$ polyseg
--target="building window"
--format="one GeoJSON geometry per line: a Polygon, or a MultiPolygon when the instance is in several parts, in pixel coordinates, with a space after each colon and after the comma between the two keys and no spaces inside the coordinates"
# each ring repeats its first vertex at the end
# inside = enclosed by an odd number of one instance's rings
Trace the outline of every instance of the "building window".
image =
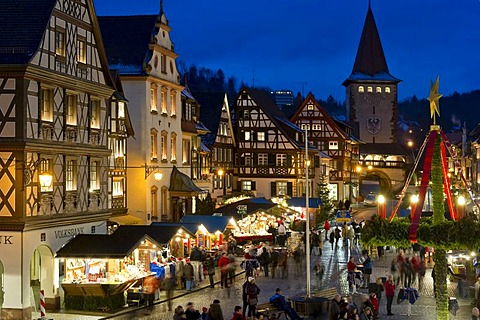
{"type": "Polygon", "coordinates": [[[257,132],[257,140],[260,141],[265,141],[265,132],[257,132]]]}
{"type": "Polygon", "coordinates": [[[312,126],[312,130],[319,131],[321,130],[321,125],[319,124],[313,124],[312,126]]]}
{"type": "Polygon", "coordinates": [[[171,93],[170,95],[171,103],[171,116],[176,116],[176,95],[175,93],[171,93]]]}
{"type": "Polygon", "coordinates": [[[167,93],[166,95],[166,90],[162,90],[161,95],[161,113],[163,114],[167,114],[167,103],[166,99],[167,93]]]}
{"type": "Polygon", "coordinates": [[[364,87],[363,86],[359,86],[358,88],[358,92],[360,93],[364,93],[364,87]]]}
{"type": "Polygon", "coordinates": [[[81,63],[86,63],[86,41],[82,39],[78,39],[77,42],[77,61],[81,63]]]}
{"type": "Polygon", "coordinates": [[[67,125],[76,125],[77,123],[77,95],[68,95],[67,98],[67,108],[66,121],[67,125]]]}
{"type": "Polygon", "coordinates": [[[310,130],[310,124],[301,124],[301,129],[304,130],[310,130]]]}
{"type": "Polygon", "coordinates": [[[252,132],[248,131],[243,132],[245,133],[245,141],[250,141],[251,139],[251,133],[252,132]]]}
{"type": "Polygon", "coordinates": [[[92,100],[91,103],[91,128],[98,129],[100,129],[100,101],[98,100],[92,100]]]}
{"type": "Polygon", "coordinates": [[[41,92],[42,97],[41,106],[41,117],[42,121],[47,121],[52,122],[53,120],[53,113],[54,97],[54,93],[53,89],[42,89],[41,92]]]}
{"type": "Polygon", "coordinates": [[[158,220],[158,188],[155,186],[154,185],[151,189],[151,203],[150,207],[151,211],[151,215],[152,219],[154,217],[157,218],[152,220],[158,220]]]}
{"type": "Polygon", "coordinates": [[[191,152],[190,144],[190,140],[184,139],[182,143],[182,163],[185,164],[189,164],[190,162],[190,150],[191,152]]]}
{"type": "Polygon", "coordinates": [[[266,153],[262,153],[258,154],[258,165],[263,166],[267,166],[268,164],[268,154],[266,153]]]}
{"type": "Polygon", "coordinates": [[[251,154],[245,154],[244,157],[245,166],[251,166],[251,154]]]}
{"type": "Polygon", "coordinates": [[[167,192],[168,188],[165,186],[163,186],[161,190],[161,205],[162,215],[166,214],[167,212],[167,192]]]}
{"type": "Polygon", "coordinates": [[[122,197],[124,193],[124,179],[122,178],[114,178],[113,183],[112,197],[122,197]]]}
{"type": "Polygon", "coordinates": [[[329,150],[338,150],[338,141],[329,141],[329,150]]]}
{"type": "Polygon", "coordinates": [[[118,104],[118,118],[120,119],[124,119],[125,117],[125,103],[123,101],[119,101],[118,104]]]}
{"type": "Polygon", "coordinates": [[[152,112],[156,112],[158,111],[157,106],[157,87],[156,85],[152,85],[150,89],[150,111],[152,112]]]}
{"type": "Polygon", "coordinates": [[[99,190],[100,189],[99,180],[99,161],[91,161],[90,164],[90,192],[95,190],[99,190]]]}
{"type": "Polygon", "coordinates": [[[386,93],[390,93],[390,87],[385,87],[385,91],[386,93]]]}
{"type": "Polygon", "coordinates": [[[382,92],[382,88],[380,87],[376,87],[376,93],[381,93],[382,92]]]}
{"type": "Polygon", "coordinates": [[[278,167],[282,167],[286,166],[287,162],[287,155],[285,154],[277,154],[276,157],[276,164],[278,167]]]}
{"type": "Polygon", "coordinates": [[[277,194],[278,196],[282,196],[287,195],[288,186],[287,182],[277,182],[277,186],[276,191],[277,189],[277,194]]]}
{"type": "Polygon", "coordinates": [[[171,133],[171,160],[172,162],[176,161],[176,135],[175,133],[171,133]]]}
{"type": "Polygon", "coordinates": [[[166,161],[167,159],[167,152],[168,148],[167,143],[167,132],[163,131],[165,132],[162,132],[161,140],[162,144],[162,160],[166,161]]]}
{"type": "Polygon", "coordinates": [[[66,191],[73,191],[77,189],[76,186],[76,178],[75,180],[76,174],[76,162],[73,160],[68,160],[66,164],[66,191]]]}
{"type": "Polygon", "coordinates": [[[245,180],[241,181],[241,190],[244,191],[251,191],[252,189],[252,181],[248,181],[245,180]]]}
{"type": "Polygon", "coordinates": [[[65,31],[63,30],[56,30],[55,35],[55,51],[56,55],[60,56],[65,57],[65,31]]]}
{"type": "Polygon", "coordinates": [[[162,73],[166,73],[166,56],[162,54],[161,57],[161,71],[162,73]]]}
{"type": "Polygon", "coordinates": [[[158,134],[157,130],[153,129],[151,129],[151,141],[150,145],[151,149],[150,158],[152,160],[156,160],[158,156],[158,144],[157,139],[158,134]]]}
{"type": "Polygon", "coordinates": [[[369,86],[368,88],[367,86],[367,92],[372,93],[373,91],[373,87],[369,86]]]}
{"type": "Polygon", "coordinates": [[[312,104],[308,104],[307,106],[307,110],[312,111],[314,110],[314,105],[312,104]]]}

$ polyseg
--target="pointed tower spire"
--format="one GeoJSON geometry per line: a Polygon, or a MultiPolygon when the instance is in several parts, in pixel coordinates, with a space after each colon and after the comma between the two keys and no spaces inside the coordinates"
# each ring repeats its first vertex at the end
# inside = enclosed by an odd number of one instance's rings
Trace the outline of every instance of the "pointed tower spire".
{"type": "Polygon", "coordinates": [[[163,0],[160,0],[160,16],[164,13],[163,6],[163,0]]]}
{"type": "Polygon", "coordinates": [[[364,74],[371,75],[382,73],[389,73],[387,64],[377,28],[371,7],[370,0],[368,1],[368,9],[359,45],[352,74],[359,72],[364,74]]]}

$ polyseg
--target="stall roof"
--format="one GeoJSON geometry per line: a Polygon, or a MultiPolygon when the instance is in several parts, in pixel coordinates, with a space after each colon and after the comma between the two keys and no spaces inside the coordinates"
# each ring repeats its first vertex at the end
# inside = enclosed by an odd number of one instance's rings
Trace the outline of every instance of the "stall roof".
{"type": "MultiPolygon", "coordinates": [[[[306,207],[306,198],[304,197],[293,197],[291,198],[286,200],[288,206],[291,207],[302,207],[302,208],[306,207]]],[[[320,198],[309,198],[309,208],[317,208],[321,206],[322,202],[320,198]]]]}
{"type": "Polygon", "coordinates": [[[247,208],[244,215],[249,215],[258,211],[267,211],[273,208],[277,207],[277,205],[271,201],[264,198],[249,198],[215,209],[214,214],[218,214],[224,216],[234,217],[237,221],[242,218],[238,213],[237,207],[240,205],[246,205],[247,208]]]}
{"type": "Polygon", "coordinates": [[[182,227],[189,231],[192,235],[195,235],[198,230],[198,226],[197,224],[189,223],[182,223],[164,222],[152,222],[151,226],[164,227],[171,226],[178,228],[182,227]]]}
{"type": "Polygon", "coordinates": [[[113,235],[80,234],[77,235],[56,252],[56,258],[103,258],[120,259],[128,255],[136,249],[140,245],[143,240],[148,239],[156,245],[161,245],[149,237],[145,234],[139,235],[133,235],[129,237],[117,237],[113,235]]]}
{"type": "Polygon", "coordinates": [[[225,231],[229,223],[231,216],[217,216],[195,215],[185,215],[182,219],[182,224],[193,224],[197,226],[203,224],[209,233],[215,233],[217,230],[221,232],[225,231]]]}
{"type": "Polygon", "coordinates": [[[135,237],[143,235],[147,235],[153,239],[160,244],[167,244],[177,233],[180,228],[191,236],[194,236],[194,233],[192,233],[184,227],[175,225],[160,225],[162,224],[155,225],[120,225],[112,235],[116,237],[122,238],[135,237]]]}

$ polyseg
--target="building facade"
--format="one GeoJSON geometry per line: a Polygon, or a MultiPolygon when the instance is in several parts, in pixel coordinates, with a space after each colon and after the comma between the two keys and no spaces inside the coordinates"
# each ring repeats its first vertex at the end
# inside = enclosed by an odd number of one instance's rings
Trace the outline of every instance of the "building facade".
{"type": "Polygon", "coordinates": [[[44,290],[47,309],[60,308],[62,262],[54,258],[54,253],[77,233],[107,233],[107,220],[113,215],[126,214],[126,162],[127,136],[133,133],[129,125],[127,104],[121,93],[120,83],[116,83],[110,73],[92,0],[53,0],[41,1],[27,0],[19,2],[0,2],[0,14],[2,23],[9,26],[0,36],[3,51],[0,57],[1,160],[0,169],[0,194],[2,198],[0,213],[0,307],[2,319],[31,319],[32,308],[38,310],[39,291],[44,290]],[[18,17],[30,17],[27,29],[24,20],[18,17]]]}

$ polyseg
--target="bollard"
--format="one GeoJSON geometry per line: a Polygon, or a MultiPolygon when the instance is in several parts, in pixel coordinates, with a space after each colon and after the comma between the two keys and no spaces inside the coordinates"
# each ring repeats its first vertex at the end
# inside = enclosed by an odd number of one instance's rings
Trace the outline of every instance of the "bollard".
{"type": "Polygon", "coordinates": [[[46,307],[45,301],[44,290],[40,290],[40,312],[41,318],[42,320],[46,319],[46,318],[45,305],[46,307]]]}

